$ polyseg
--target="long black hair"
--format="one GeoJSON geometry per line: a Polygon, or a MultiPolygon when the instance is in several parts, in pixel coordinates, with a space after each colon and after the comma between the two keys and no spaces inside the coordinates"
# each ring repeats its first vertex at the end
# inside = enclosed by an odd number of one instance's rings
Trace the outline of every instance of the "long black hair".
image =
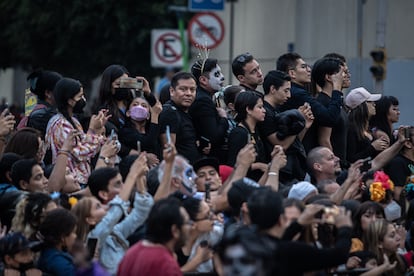
{"type": "Polygon", "coordinates": [[[63,78],[58,81],[53,92],[58,111],[68,120],[75,129],[78,129],[70,116],[68,110],[68,100],[73,98],[77,94],[81,91],[82,85],[79,81],[71,78],[63,78]]]}

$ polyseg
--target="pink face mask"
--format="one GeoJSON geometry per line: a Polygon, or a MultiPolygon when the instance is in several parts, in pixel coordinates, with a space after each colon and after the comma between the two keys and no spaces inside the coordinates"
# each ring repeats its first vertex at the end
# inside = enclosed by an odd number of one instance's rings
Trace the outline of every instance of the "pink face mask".
{"type": "Polygon", "coordinates": [[[141,106],[137,105],[138,106],[133,106],[130,110],[130,115],[131,119],[135,120],[136,121],[142,121],[147,119],[148,117],[148,113],[147,109],[141,106]]]}

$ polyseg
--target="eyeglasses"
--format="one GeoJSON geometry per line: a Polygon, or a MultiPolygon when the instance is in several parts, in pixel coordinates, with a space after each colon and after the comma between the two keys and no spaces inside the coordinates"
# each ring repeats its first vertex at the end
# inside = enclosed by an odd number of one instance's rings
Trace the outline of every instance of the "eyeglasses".
{"type": "Polygon", "coordinates": [[[301,64],[300,67],[300,68],[305,69],[309,69],[307,68],[312,69],[312,66],[308,64],[304,63],[305,64],[301,64]]]}
{"type": "Polygon", "coordinates": [[[193,226],[194,225],[194,221],[193,220],[189,220],[184,223],[186,225],[193,226]]]}
{"type": "Polygon", "coordinates": [[[248,53],[242,54],[238,57],[237,57],[236,61],[240,63],[244,63],[242,64],[246,63],[246,61],[252,58],[252,55],[251,54],[247,52],[248,53]]]}
{"type": "Polygon", "coordinates": [[[210,210],[206,217],[200,219],[196,219],[194,220],[195,222],[199,221],[208,220],[213,220],[215,216],[215,214],[211,211],[210,210]]]}

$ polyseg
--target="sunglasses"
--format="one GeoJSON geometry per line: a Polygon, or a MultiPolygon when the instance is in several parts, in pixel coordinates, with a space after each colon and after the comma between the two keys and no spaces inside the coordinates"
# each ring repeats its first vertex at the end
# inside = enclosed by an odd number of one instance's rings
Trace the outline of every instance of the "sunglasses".
{"type": "Polygon", "coordinates": [[[244,63],[242,64],[246,63],[246,61],[251,59],[253,56],[249,53],[248,52],[243,54],[242,54],[238,57],[237,57],[236,61],[240,63],[244,63]]]}

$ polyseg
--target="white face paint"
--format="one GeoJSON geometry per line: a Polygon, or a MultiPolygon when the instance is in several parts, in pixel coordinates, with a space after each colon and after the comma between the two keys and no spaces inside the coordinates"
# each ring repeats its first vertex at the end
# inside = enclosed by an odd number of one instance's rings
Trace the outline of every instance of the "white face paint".
{"type": "Polygon", "coordinates": [[[249,255],[244,248],[240,245],[233,245],[228,247],[225,251],[225,256],[223,260],[223,271],[224,275],[229,276],[249,276],[260,275],[260,261],[249,255]]]}
{"type": "Polygon", "coordinates": [[[218,91],[223,87],[224,83],[224,76],[221,71],[221,69],[219,65],[216,65],[216,67],[210,71],[209,76],[209,84],[211,88],[215,91],[218,91]]]}

